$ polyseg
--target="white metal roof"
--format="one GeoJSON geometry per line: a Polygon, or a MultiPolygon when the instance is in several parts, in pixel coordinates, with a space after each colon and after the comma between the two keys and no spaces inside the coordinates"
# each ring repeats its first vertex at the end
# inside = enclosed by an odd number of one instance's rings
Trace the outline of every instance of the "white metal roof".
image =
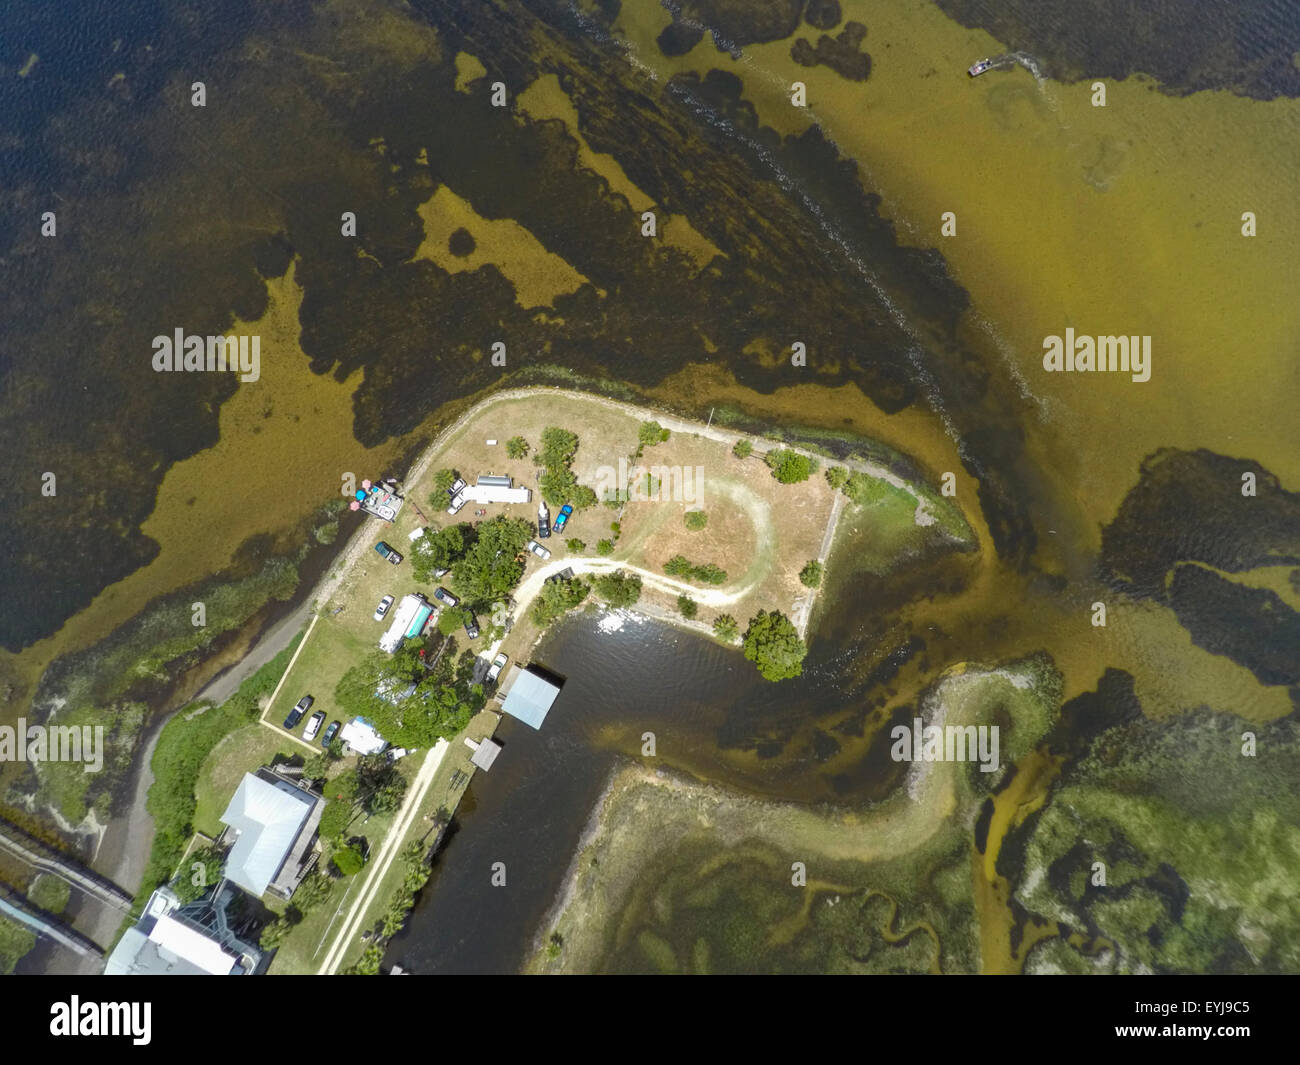
{"type": "Polygon", "coordinates": [[[149,936],[161,949],[197,967],[206,973],[216,975],[228,975],[238,962],[238,958],[227,952],[216,942],[168,915],[158,919],[149,936]]]}
{"type": "Polygon", "coordinates": [[[228,856],[225,871],[228,878],[258,898],[263,894],[283,864],[315,803],[314,798],[290,784],[272,784],[252,774],[246,773],[221,820],[238,831],[237,839],[228,856]]]}

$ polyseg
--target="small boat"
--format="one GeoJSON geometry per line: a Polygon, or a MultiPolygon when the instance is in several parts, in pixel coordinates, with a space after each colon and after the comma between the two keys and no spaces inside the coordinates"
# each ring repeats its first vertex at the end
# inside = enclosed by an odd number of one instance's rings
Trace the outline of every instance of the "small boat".
{"type": "Polygon", "coordinates": [[[968,76],[975,77],[989,70],[994,66],[995,62],[994,58],[984,58],[973,64],[968,70],[968,76]]]}

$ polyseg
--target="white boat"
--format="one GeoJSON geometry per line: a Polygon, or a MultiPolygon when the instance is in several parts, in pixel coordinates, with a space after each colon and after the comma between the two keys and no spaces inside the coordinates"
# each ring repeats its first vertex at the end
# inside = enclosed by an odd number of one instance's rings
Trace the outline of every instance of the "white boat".
{"type": "Polygon", "coordinates": [[[985,58],[978,61],[968,69],[968,75],[974,77],[988,71],[994,66],[995,60],[992,58],[985,58]]]}

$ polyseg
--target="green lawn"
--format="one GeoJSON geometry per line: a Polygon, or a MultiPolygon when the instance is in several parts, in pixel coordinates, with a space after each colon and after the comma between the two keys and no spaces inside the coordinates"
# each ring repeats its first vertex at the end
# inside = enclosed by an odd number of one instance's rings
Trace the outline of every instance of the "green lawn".
{"type": "MultiPolygon", "coordinates": [[[[275,703],[264,712],[263,719],[283,735],[280,725],[294,704],[303,696],[309,694],[316,699],[311,711],[324,710],[326,715],[322,730],[333,720],[347,721],[352,716],[341,711],[334,699],[335,688],[345,672],[375,650],[382,630],[381,623],[373,623],[373,639],[366,639],[356,633],[354,626],[333,618],[322,618],[316,625],[301,654],[291,669],[275,703]]],[[[306,755],[307,749],[300,744],[290,744],[296,752],[306,755]]],[[[300,735],[306,722],[304,718],[295,731],[300,735]]]]}
{"type": "Polygon", "coordinates": [[[215,838],[224,827],[219,820],[245,773],[252,772],[260,766],[271,764],[277,754],[294,755],[307,753],[300,747],[290,742],[282,731],[269,729],[262,724],[254,723],[242,727],[224,737],[211,751],[200,770],[195,790],[196,808],[193,823],[195,830],[215,838]]]}

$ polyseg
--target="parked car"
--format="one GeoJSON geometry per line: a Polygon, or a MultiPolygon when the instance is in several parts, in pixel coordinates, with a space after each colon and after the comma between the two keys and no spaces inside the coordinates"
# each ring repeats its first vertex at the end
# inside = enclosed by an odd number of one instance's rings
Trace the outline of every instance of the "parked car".
{"type": "Polygon", "coordinates": [[[551,534],[551,528],[550,523],[549,514],[544,501],[539,506],[537,523],[539,539],[549,538],[551,534]]]}
{"type": "Polygon", "coordinates": [[[314,698],[309,695],[304,695],[290,712],[283,723],[286,730],[292,730],[310,708],[314,702],[314,698]]]}
{"type": "Polygon", "coordinates": [[[498,677],[508,661],[508,656],[503,653],[499,653],[493,660],[491,667],[486,676],[486,681],[495,681],[498,677]]]}
{"type": "Polygon", "coordinates": [[[385,595],[379,603],[372,618],[377,621],[383,619],[394,602],[394,597],[391,595],[385,595]]]}
{"type": "Polygon", "coordinates": [[[571,504],[565,504],[561,509],[554,522],[554,531],[557,533],[561,532],[565,527],[569,518],[573,512],[573,508],[571,504]]]}
{"type": "Polygon", "coordinates": [[[455,607],[458,603],[458,599],[443,587],[439,586],[434,590],[433,596],[440,602],[449,607],[455,607]]]}
{"type": "Polygon", "coordinates": [[[327,727],[321,737],[321,747],[328,749],[331,743],[338,732],[341,724],[338,720],[334,720],[327,727]]]}
{"type": "Polygon", "coordinates": [[[384,541],[379,541],[375,546],[375,550],[390,563],[396,565],[402,562],[403,556],[384,541]]]}
{"type": "Polygon", "coordinates": [[[468,501],[467,497],[460,495],[463,489],[466,488],[466,483],[463,479],[457,478],[453,484],[448,490],[451,502],[447,510],[448,514],[455,515],[468,501]]]}
{"type": "Polygon", "coordinates": [[[469,613],[465,622],[464,627],[470,639],[476,639],[480,633],[479,627],[476,619],[473,613],[469,613]]]}
{"type": "Polygon", "coordinates": [[[325,719],[325,711],[318,711],[313,714],[303,732],[303,739],[310,741],[315,737],[320,729],[325,719]]]}
{"type": "Polygon", "coordinates": [[[390,748],[386,753],[387,758],[390,762],[394,762],[407,755],[413,752],[411,749],[401,748],[390,748]]]}
{"type": "Polygon", "coordinates": [[[544,560],[551,558],[551,552],[535,540],[529,540],[527,546],[529,550],[538,557],[544,560]]]}

